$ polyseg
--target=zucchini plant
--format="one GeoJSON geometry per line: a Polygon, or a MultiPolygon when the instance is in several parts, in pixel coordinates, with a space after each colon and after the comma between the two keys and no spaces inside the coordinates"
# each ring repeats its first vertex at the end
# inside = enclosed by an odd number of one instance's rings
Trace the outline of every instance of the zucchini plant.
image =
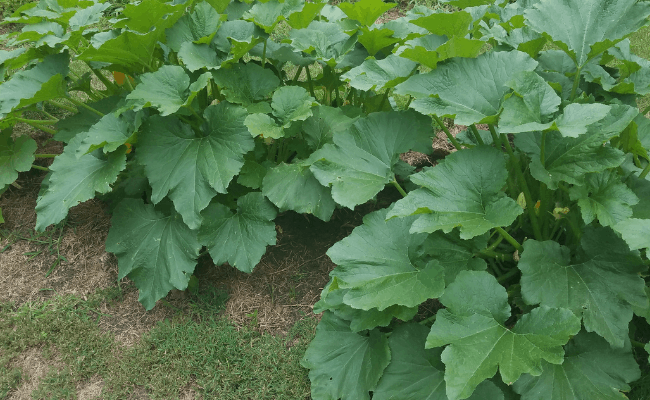
{"type": "Polygon", "coordinates": [[[207,251],[215,262],[251,272],[275,237],[274,217],[287,209],[329,220],[336,207],[353,208],[372,199],[389,184],[404,198],[365,217],[363,224],[327,252],[336,265],[314,311],[324,314],[302,364],[310,370],[313,399],[618,399],[641,374],[631,348],[644,348],[634,327],[650,317],[646,279],[650,241],[650,123],[636,101],[650,92],[650,63],[631,53],[628,36],[647,24],[650,4],[633,0],[449,0],[454,12],[417,7],[394,21],[375,23],[393,4],[370,0],[334,5],[298,0],[247,2],[220,0],[173,2],[147,0],[127,5],[106,30],[95,25],[106,4],[89,0],[44,0],[21,7],[7,22],[26,24],[5,40],[15,49],[2,51],[0,183],[4,189],[33,164],[36,146],[32,139],[11,134],[16,122],[32,124],[67,145],[50,167],[37,202],[37,230],[62,221],[70,208],[99,194],[115,204],[106,248],[118,257],[120,278],[128,275],[140,289],[140,302],[149,310],[173,288],[186,289],[199,255],[207,251]],[[415,171],[398,158],[409,149],[430,154],[434,129],[443,129],[456,151],[434,166],[415,171]],[[454,137],[444,125],[444,117],[469,128],[454,137]],[[291,27],[285,38],[277,38],[278,26],[291,27]],[[54,117],[54,108],[66,110],[65,118],[54,117]],[[84,75],[74,72],[81,64],[89,71],[84,75]],[[25,118],[38,112],[44,119],[25,118]]]}

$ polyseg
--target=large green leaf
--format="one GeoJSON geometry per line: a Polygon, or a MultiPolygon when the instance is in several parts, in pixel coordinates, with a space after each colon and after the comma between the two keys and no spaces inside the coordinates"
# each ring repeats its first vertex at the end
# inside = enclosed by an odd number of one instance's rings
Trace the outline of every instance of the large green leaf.
{"type": "Polygon", "coordinates": [[[426,234],[409,234],[408,231],[414,217],[384,221],[388,210],[384,209],[364,216],[364,225],[356,228],[351,235],[337,243],[328,250],[327,254],[337,267],[330,275],[337,278],[339,288],[350,289],[344,297],[342,302],[355,308],[366,310],[376,308],[380,311],[392,305],[402,305],[408,307],[415,307],[430,298],[435,298],[441,295],[445,286],[443,266],[436,260],[427,261],[422,253],[421,249],[427,238],[426,234]]]}
{"type": "Polygon", "coordinates": [[[356,119],[346,115],[342,109],[326,106],[317,106],[312,109],[313,115],[304,121],[302,125],[305,140],[312,150],[316,150],[320,148],[325,144],[333,142],[333,135],[347,131],[356,119]]]}
{"type": "Polygon", "coordinates": [[[215,50],[206,44],[198,44],[191,42],[184,42],[180,47],[178,54],[178,58],[182,61],[186,68],[192,72],[204,68],[211,70],[220,69],[222,60],[215,50]]]}
{"type": "Polygon", "coordinates": [[[520,133],[515,138],[515,145],[531,157],[530,173],[538,180],[545,183],[550,189],[557,189],[559,182],[564,181],[571,184],[583,185],[585,181],[585,175],[592,172],[600,172],[606,169],[616,167],[624,161],[624,154],[619,150],[605,144],[609,140],[617,135],[625,129],[638,113],[637,108],[621,105],[612,105],[610,112],[607,117],[587,127],[587,132],[575,138],[562,136],[559,132],[549,132],[546,135],[544,164],[540,161],[542,133],[520,133]]]}
{"type": "Polygon", "coordinates": [[[580,330],[580,321],[570,310],[544,307],[539,307],[522,316],[512,329],[505,325],[510,316],[510,308],[506,291],[493,276],[485,272],[462,271],[440,299],[446,309],[438,311],[436,320],[427,339],[426,348],[433,348],[449,344],[442,353],[442,360],[446,367],[445,376],[447,397],[451,400],[468,398],[480,382],[493,376],[498,368],[503,382],[510,384],[514,382],[523,374],[538,375],[542,373],[542,359],[554,364],[561,364],[564,359],[563,345],[580,330]]]}
{"type": "Polygon", "coordinates": [[[549,118],[557,111],[561,102],[560,98],[548,83],[536,73],[531,71],[522,71],[514,76],[507,84],[514,92],[511,96],[506,99],[503,104],[503,110],[499,119],[499,128],[502,133],[514,133],[546,129],[550,127],[552,123],[546,123],[549,118]]]}
{"type": "Polygon", "coordinates": [[[372,329],[379,326],[387,326],[396,318],[405,321],[411,320],[417,313],[419,307],[408,307],[397,305],[390,306],[380,311],[376,308],[365,310],[356,309],[344,303],[344,299],[349,290],[339,288],[338,282],[338,278],[332,278],[321,293],[321,299],[314,306],[313,313],[320,313],[327,310],[332,311],[336,317],[343,319],[350,322],[350,329],[355,332],[372,329]]]}
{"type": "Polygon", "coordinates": [[[393,37],[394,31],[386,28],[379,28],[371,29],[367,27],[360,27],[360,34],[357,39],[360,44],[364,46],[370,56],[374,56],[381,50],[400,41],[399,39],[393,37]]]}
{"type": "Polygon", "coordinates": [[[158,29],[163,29],[172,25],[180,16],[180,12],[185,9],[185,5],[179,4],[164,3],[157,0],[144,0],[138,3],[127,3],[120,15],[121,19],[113,24],[113,28],[122,28],[126,27],[136,32],[145,33],[149,32],[154,25],[158,29]],[[167,15],[172,13],[174,16],[167,15]]]}
{"type": "Polygon", "coordinates": [[[265,69],[258,65],[253,63],[235,64],[229,69],[221,69],[213,72],[213,77],[215,81],[219,86],[226,99],[231,102],[247,106],[257,101],[267,99],[279,85],[280,81],[271,70],[265,69]]]}
{"type": "MultiPolygon", "coordinates": [[[[425,343],[429,329],[425,326],[411,323],[398,326],[391,334],[389,341],[389,345],[391,352],[391,360],[373,394],[373,400],[448,400],[444,378],[444,365],[440,359],[442,348],[424,349],[425,343]]],[[[492,382],[487,379],[478,386],[469,400],[504,400],[503,392],[492,382]]]]}
{"type": "Polygon", "coordinates": [[[155,72],[144,74],[140,76],[141,81],[132,92],[127,95],[127,104],[132,107],[136,111],[146,107],[153,107],[159,110],[162,116],[170,115],[174,113],[182,107],[189,95],[190,78],[182,67],[171,65],[165,65],[155,72]]]}
{"type": "Polygon", "coordinates": [[[283,163],[268,170],[263,181],[263,194],[271,200],[281,211],[291,210],[301,213],[312,214],[324,221],[329,221],[335,208],[335,203],[331,195],[331,189],[321,185],[310,170],[308,165],[301,163],[285,164],[283,163]]]}
{"type": "Polygon", "coordinates": [[[406,80],[417,66],[416,63],[398,56],[390,55],[382,60],[368,59],[359,66],[352,69],[341,76],[344,79],[349,81],[351,86],[362,91],[389,89],[406,80]]]}
{"type": "Polygon", "coordinates": [[[569,190],[571,200],[577,200],[585,225],[590,223],[597,218],[601,225],[606,226],[612,226],[631,217],[633,213],[631,206],[637,204],[639,200],[632,190],[622,182],[620,177],[615,170],[607,170],[601,173],[586,175],[586,185],[582,186],[575,186],[569,190]]]}
{"type": "Polygon", "coordinates": [[[4,118],[13,109],[64,96],[65,94],[65,84],[64,80],[68,73],[68,68],[69,58],[66,52],[48,56],[43,61],[38,63],[32,68],[27,70],[19,71],[12,75],[10,79],[0,85],[0,119],[4,118]]]}
{"type": "Polygon", "coordinates": [[[398,4],[394,3],[386,3],[381,0],[361,0],[354,3],[340,3],[338,6],[349,18],[357,21],[366,26],[370,26],[374,24],[379,17],[387,11],[393,8],[398,4]]]}
{"type": "Polygon", "coordinates": [[[629,341],[623,349],[614,349],[603,339],[595,334],[582,331],[565,346],[565,359],[561,365],[554,365],[543,361],[543,373],[539,376],[523,375],[514,385],[515,391],[522,395],[522,400],[622,400],[627,398],[621,391],[630,391],[628,383],[634,381],[640,377],[640,371],[632,353],[629,341]]]}
{"type": "Polygon", "coordinates": [[[628,335],[628,325],[633,313],[632,306],[647,307],[648,301],[644,290],[645,284],[639,274],[647,269],[637,252],[630,251],[627,244],[608,228],[587,229],[581,238],[581,250],[575,257],[571,257],[569,249],[553,241],[540,242],[533,240],[527,240],[518,266],[522,273],[521,283],[523,299],[529,304],[541,304],[546,306],[568,308],[583,319],[585,328],[590,332],[595,332],[602,336],[614,347],[622,347],[628,335]]]}
{"type": "Polygon", "coordinates": [[[395,54],[419,63],[432,69],[436,68],[439,62],[455,57],[470,58],[474,58],[478,56],[485,43],[483,41],[475,39],[470,39],[463,37],[455,36],[448,40],[445,36],[431,35],[420,37],[408,41],[402,46],[395,51],[395,54]]]}
{"type": "Polygon", "coordinates": [[[151,204],[145,204],[139,199],[124,199],[118,205],[112,218],[112,224],[106,242],[106,251],[113,253],[118,257],[119,279],[127,276],[134,281],[140,292],[139,300],[147,310],[152,309],[157,301],[165,296],[172,289],[185,290],[195,267],[201,245],[197,242],[196,233],[184,225],[179,214],[166,215],[158,211],[151,204]]]}
{"type": "Polygon", "coordinates": [[[223,102],[209,107],[204,112],[205,122],[202,134],[198,134],[188,125],[173,117],[152,117],[141,133],[138,144],[138,158],[143,165],[152,188],[151,200],[155,205],[168,195],[174,203],[175,208],[183,217],[184,222],[192,229],[198,228],[202,221],[200,213],[217,193],[226,193],[229,183],[240,171],[244,163],[244,154],[254,148],[254,142],[243,122],[246,115],[245,109],[223,102]]]}
{"type": "Polygon", "coordinates": [[[288,0],[281,2],[278,0],[270,0],[268,1],[255,3],[251,9],[244,13],[243,18],[252,21],[267,33],[271,33],[277,24],[282,20],[286,19],[292,14],[301,11],[305,3],[304,0],[288,0]]]}
{"type": "Polygon", "coordinates": [[[454,36],[465,36],[467,33],[470,25],[473,21],[472,17],[468,12],[462,11],[451,13],[435,13],[409,21],[413,24],[426,29],[433,34],[441,36],[453,37],[454,36]]]}
{"type": "Polygon", "coordinates": [[[430,119],[412,112],[384,112],[371,114],[365,118],[357,120],[348,131],[334,136],[334,145],[327,144],[313,154],[310,159],[312,171],[321,184],[332,187],[332,196],[337,203],[350,208],[368,201],[378,193],[384,186],[395,178],[391,169],[399,160],[399,154],[411,150],[430,152],[432,132],[430,119]]]}
{"type": "Polygon", "coordinates": [[[569,54],[578,67],[582,67],[590,60],[630,34],[647,24],[647,18],[650,14],[650,4],[633,0],[544,0],[539,2],[525,12],[527,24],[536,31],[548,35],[556,45],[569,54]]]}
{"type": "Polygon", "coordinates": [[[474,271],[486,270],[487,264],[485,260],[474,256],[479,252],[487,247],[488,241],[487,235],[478,236],[470,240],[465,240],[461,239],[457,231],[446,234],[439,231],[429,235],[426,241],[423,245],[423,251],[427,255],[427,259],[432,259],[437,261],[444,267],[444,272],[445,284],[448,285],[455,280],[459,272],[465,270],[476,270],[474,271]]]}
{"type": "Polygon", "coordinates": [[[303,121],[312,115],[311,109],[316,103],[314,98],[310,96],[306,89],[298,86],[282,86],[273,93],[271,105],[274,115],[286,129],[293,121],[303,121]]]}
{"type": "Polygon", "coordinates": [[[425,343],[429,330],[426,326],[411,323],[399,326],[392,332],[389,342],[391,353],[391,361],[378,384],[373,396],[373,400],[386,400],[398,398],[404,400],[447,400],[444,378],[444,365],[440,359],[442,348],[424,349],[425,343]]]}
{"type": "MultiPolygon", "coordinates": [[[[77,135],[87,133],[89,129],[99,121],[102,117],[95,113],[85,108],[80,108],[78,113],[61,119],[55,124],[56,128],[56,133],[53,139],[68,143],[77,135]]],[[[122,99],[120,96],[111,96],[96,102],[87,103],[92,108],[105,114],[111,113],[122,99]]]]}
{"type": "Polygon", "coordinates": [[[132,142],[141,122],[141,115],[132,111],[128,111],[118,116],[114,113],[108,113],[92,126],[83,137],[82,141],[77,150],[77,157],[80,157],[99,148],[103,148],[104,153],[114,152],[121,145],[132,142]]]}
{"type": "Polygon", "coordinates": [[[314,21],[307,27],[308,28],[290,31],[291,44],[296,49],[312,55],[317,59],[333,67],[340,62],[347,53],[354,48],[355,40],[343,31],[339,24],[330,22],[314,21]]]}
{"type": "Polygon", "coordinates": [[[316,335],[301,361],[303,367],[310,369],[309,375],[311,382],[311,395],[315,399],[370,400],[369,391],[374,390],[383,372],[391,358],[388,340],[384,334],[375,329],[364,335],[351,331],[348,322],[336,317],[331,312],[325,312],[316,330],[316,335]]]}
{"type": "Polygon", "coordinates": [[[205,220],[199,231],[199,241],[207,247],[215,264],[219,265],[227,262],[232,266],[244,272],[250,273],[259,262],[266,250],[266,245],[274,245],[276,241],[275,219],[277,212],[274,206],[259,192],[253,192],[240,197],[237,201],[237,209],[235,213],[222,204],[216,203],[211,204],[202,214],[205,220]]]}
{"type": "Polygon", "coordinates": [[[195,6],[193,12],[185,14],[170,28],[166,29],[167,45],[173,50],[177,52],[180,50],[182,44],[186,42],[205,43],[209,43],[219,28],[225,17],[218,14],[216,10],[207,2],[203,1],[195,6]]]}
{"type": "Polygon", "coordinates": [[[641,249],[650,249],[650,219],[629,218],[616,224],[613,228],[620,234],[627,244],[632,250],[641,249]]]}
{"type": "Polygon", "coordinates": [[[43,231],[49,225],[58,223],[65,218],[70,208],[80,203],[93,198],[96,193],[106,193],[111,191],[111,184],[117,180],[119,172],[126,168],[126,148],[104,156],[100,151],[77,157],[75,153],[81,142],[82,137],[77,136],[67,145],[62,154],[56,157],[50,167],[49,184],[46,192],[38,198],[36,208],[37,215],[36,230],[43,231]]]}
{"type": "Polygon", "coordinates": [[[426,74],[415,75],[396,87],[395,93],[404,95],[409,94],[417,99],[411,103],[411,107],[424,114],[433,114],[455,118],[457,124],[470,125],[474,123],[496,123],[503,97],[510,89],[506,85],[514,75],[523,71],[533,71],[538,63],[527,54],[517,51],[510,52],[488,52],[474,59],[458,58],[451,61],[426,74]]]}
{"type": "Polygon", "coordinates": [[[142,70],[151,71],[154,58],[154,54],[157,48],[160,34],[156,30],[141,34],[130,31],[124,31],[118,36],[107,40],[98,47],[89,47],[77,57],[79,60],[100,62],[118,65],[122,68],[127,68],[130,70],[142,70]]]}
{"type": "Polygon", "coordinates": [[[460,237],[465,240],[481,235],[496,227],[509,226],[523,211],[514,200],[501,191],[506,182],[508,174],[503,153],[492,147],[479,146],[474,148],[453,153],[438,165],[411,176],[411,181],[421,187],[397,202],[388,217],[418,214],[419,217],[412,226],[411,232],[434,232],[438,230],[449,232],[456,227],[460,227],[460,237]]]}
{"type": "Polygon", "coordinates": [[[34,154],[37,148],[37,144],[32,138],[27,135],[20,136],[14,140],[12,138],[12,129],[0,130],[0,192],[4,190],[6,186],[14,182],[18,177],[18,172],[24,172],[30,170],[35,159],[34,154]]]}

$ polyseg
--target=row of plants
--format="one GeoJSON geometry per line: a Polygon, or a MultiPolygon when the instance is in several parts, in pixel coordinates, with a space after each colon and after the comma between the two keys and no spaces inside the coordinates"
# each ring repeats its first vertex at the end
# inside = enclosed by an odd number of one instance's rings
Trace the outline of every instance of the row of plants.
{"type": "Polygon", "coordinates": [[[372,199],[387,186],[404,197],[387,208],[365,216],[364,223],[326,253],[337,265],[314,310],[324,314],[302,364],[310,370],[313,399],[620,399],[641,374],[631,348],[643,348],[634,333],[650,316],[646,283],[650,242],[650,123],[635,102],[650,91],[650,63],[632,53],[627,37],[648,23],[650,4],[633,0],[449,0],[458,12],[417,7],[398,19],[378,24],[376,19],[396,4],[367,0],[336,5],[301,0],[169,2],[147,0],[127,5],[106,30],[96,26],[107,4],[88,0],[43,0],[22,7],[4,22],[25,24],[21,31],[4,38],[15,49],[0,51],[0,191],[5,189],[39,157],[54,157],[36,204],[38,231],[64,220],[70,208],[100,194],[115,205],[106,249],[118,257],[120,278],[127,276],[139,286],[141,304],[149,310],[173,288],[186,289],[200,254],[209,253],[214,262],[251,272],[276,237],[274,217],[287,209],[329,220],[336,207],[353,208],[372,199]],[[417,170],[400,160],[400,154],[412,150],[431,154],[431,140],[440,128],[457,150],[433,167],[417,170]],[[27,136],[14,137],[13,126],[27,122],[66,144],[62,155],[36,154],[36,143],[27,136]],[[455,137],[447,130],[444,117],[469,128],[455,137]],[[279,25],[291,27],[286,40],[271,40],[279,25]],[[70,71],[70,63],[84,63],[89,72],[81,76],[70,71]],[[55,108],[72,113],[61,120],[52,115],[55,108]],[[418,310],[432,307],[437,311],[421,319],[418,310]]]}

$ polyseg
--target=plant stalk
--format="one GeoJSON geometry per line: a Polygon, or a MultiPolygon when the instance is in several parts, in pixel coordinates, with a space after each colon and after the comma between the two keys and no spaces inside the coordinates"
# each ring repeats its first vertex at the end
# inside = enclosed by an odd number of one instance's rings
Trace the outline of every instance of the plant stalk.
{"type": "Polygon", "coordinates": [[[54,158],[58,155],[56,154],[34,154],[35,158],[54,158]]]}
{"type": "Polygon", "coordinates": [[[101,117],[103,117],[106,115],[101,112],[88,105],[85,103],[75,99],[68,95],[64,96],[64,97],[78,107],[81,107],[86,109],[96,114],[101,117]]]}
{"type": "Polygon", "coordinates": [[[450,141],[454,146],[457,150],[461,150],[462,148],[461,144],[457,141],[455,137],[451,134],[447,128],[437,115],[433,114],[433,117],[436,123],[437,123],[447,136],[450,141]]]}
{"type": "Polygon", "coordinates": [[[650,171],[650,163],[648,163],[648,164],[644,169],[639,176],[640,179],[645,179],[648,174],[650,171]]]}
{"type": "Polygon", "coordinates": [[[300,66],[297,71],[292,81],[293,85],[294,84],[297,82],[304,67],[302,66],[300,66]]]}
{"type": "Polygon", "coordinates": [[[502,144],[500,138],[495,129],[493,125],[489,124],[488,126],[494,143],[497,148],[501,148],[502,146],[502,144]]]}
{"type": "Polygon", "coordinates": [[[506,135],[501,133],[501,138],[509,155],[517,176],[521,183],[523,192],[528,205],[526,208],[530,217],[534,235],[536,240],[541,241],[543,240],[537,216],[535,213],[534,204],[530,190],[528,187],[527,183],[520,166],[519,160],[515,154],[506,135]]]}
{"type": "MultiPolygon", "coordinates": [[[[111,93],[112,94],[119,92],[119,88],[112,82],[105,77],[101,72],[93,68],[91,68],[87,61],[86,63],[93,73],[106,87],[111,93]]],[[[126,77],[126,80],[128,80],[128,77],[126,77]]]]}
{"type": "Polygon", "coordinates": [[[497,232],[507,241],[514,247],[521,252],[523,249],[522,245],[518,242],[509,234],[502,228],[500,227],[496,227],[497,232]]]}
{"type": "Polygon", "coordinates": [[[44,167],[36,165],[35,166],[34,164],[30,167],[38,170],[46,171],[49,172],[49,168],[44,167]]]}
{"type": "Polygon", "coordinates": [[[407,191],[406,193],[404,190],[399,184],[396,179],[395,179],[390,182],[396,187],[396,188],[400,194],[404,197],[408,196],[407,195],[407,191]]]}
{"type": "Polygon", "coordinates": [[[470,129],[472,132],[476,140],[479,145],[483,145],[485,144],[480,135],[477,128],[476,128],[475,124],[470,125],[470,129]]]}
{"type": "Polygon", "coordinates": [[[514,267],[504,274],[498,277],[497,280],[500,283],[502,283],[512,277],[519,273],[519,269],[515,267],[514,267]]]}
{"type": "Polygon", "coordinates": [[[381,100],[379,108],[379,111],[382,111],[386,101],[389,95],[390,90],[388,89],[387,88],[381,100]]]}
{"type": "Polygon", "coordinates": [[[52,105],[56,107],[73,113],[77,113],[78,111],[76,108],[50,100],[47,100],[47,103],[52,105]]]}
{"type": "Polygon", "coordinates": [[[266,57],[267,47],[267,43],[268,39],[264,40],[263,52],[262,57],[262,68],[265,68],[266,57]]]}
{"type": "Polygon", "coordinates": [[[579,67],[576,71],[576,76],[575,76],[570,96],[570,101],[572,102],[575,98],[579,84],[581,75],[581,68],[583,67],[579,67]]]}
{"type": "Polygon", "coordinates": [[[309,68],[309,66],[308,65],[305,69],[308,80],[308,82],[310,94],[312,97],[316,98],[314,91],[314,89],[310,71],[309,68]]]}
{"type": "Polygon", "coordinates": [[[11,185],[16,188],[20,190],[21,188],[22,190],[22,186],[16,183],[17,182],[12,182],[11,185]]]}
{"type": "Polygon", "coordinates": [[[45,120],[41,120],[27,119],[19,117],[14,117],[15,121],[26,123],[32,125],[32,126],[37,125],[49,125],[54,124],[58,122],[58,119],[45,120]]]}

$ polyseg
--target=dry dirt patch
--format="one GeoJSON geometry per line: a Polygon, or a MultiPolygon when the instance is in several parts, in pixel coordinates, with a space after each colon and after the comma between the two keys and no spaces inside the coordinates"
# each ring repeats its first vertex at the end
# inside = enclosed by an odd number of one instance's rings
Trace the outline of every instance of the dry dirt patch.
{"type": "Polygon", "coordinates": [[[55,360],[47,360],[43,357],[40,349],[32,348],[23,353],[13,361],[11,367],[18,368],[22,370],[23,377],[21,385],[14,391],[9,394],[6,400],[32,400],[31,394],[38,386],[40,382],[52,368],[59,370],[63,369],[63,365],[55,360]]]}

